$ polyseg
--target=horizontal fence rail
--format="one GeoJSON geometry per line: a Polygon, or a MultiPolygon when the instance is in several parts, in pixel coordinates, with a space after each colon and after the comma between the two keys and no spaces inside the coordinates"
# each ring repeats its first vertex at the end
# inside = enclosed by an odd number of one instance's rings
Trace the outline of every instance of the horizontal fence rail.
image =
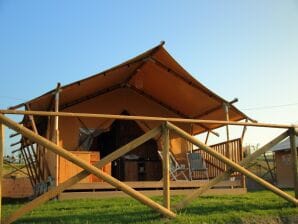
{"type": "Polygon", "coordinates": [[[298,125],[277,124],[261,123],[254,123],[234,121],[211,120],[191,119],[178,118],[168,117],[161,117],[141,116],[119,115],[100,114],[82,113],[59,112],[37,111],[32,111],[12,110],[0,110],[0,114],[11,114],[26,115],[49,116],[75,117],[101,118],[110,119],[134,120],[139,120],[154,121],[186,123],[203,124],[216,124],[224,125],[247,126],[261,127],[280,128],[298,128],[298,125]]]}

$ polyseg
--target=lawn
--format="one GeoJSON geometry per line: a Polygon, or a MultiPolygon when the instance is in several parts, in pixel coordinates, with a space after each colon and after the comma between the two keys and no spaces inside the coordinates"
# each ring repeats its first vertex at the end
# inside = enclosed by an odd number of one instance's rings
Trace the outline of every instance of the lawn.
{"type": "MultiPolygon", "coordinates": [[[[291,204],[271,193],[267,191],[258,191],[236,196],[225,195],[221,196],[204,196],[197,199],[185,209],[179,212],[177,218],[172,220],[165,219],[155,212],[131,198],[116,198],[96,200],[89,200],[50,201],[38,208],[15,223],[69,223],[73,224],[78,223],[298,223],[298,208],[294,208],[291,204]]],[[[3,211],[4,215],[8,214],[25,202],[5,201],[3,211]]],[[[181,196],[172,197],[173,204],[181,199],[181,196]]],[[[162,197],[153,197],[154,200],[161,202],[162,197]]]]}

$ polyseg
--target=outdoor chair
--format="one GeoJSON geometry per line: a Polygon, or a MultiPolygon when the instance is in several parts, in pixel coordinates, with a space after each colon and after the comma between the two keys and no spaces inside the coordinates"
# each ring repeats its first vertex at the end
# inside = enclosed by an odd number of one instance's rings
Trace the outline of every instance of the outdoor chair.
{"type": "Polygon", "coordinates": [[[193,178],[193,172],[200,171],[201,171],[204,173],[208,180],[209,180],[208,169],[206,165],[206,163],[203,157],[200,153],[196,152],[192,152],[194,153],[187,153],[188,168],[189,172],[189,179],[192,180],[193,178]]]}
{"type": "MultiPolygon", "coordinates": [[[[184,164],[179,164],[175,157],[174,156],[170,151],[169,153],[169,161],[170,169],[169,171],[171,176],[173,180],[178,180],[178,177],[181,176],[182,176],[184,180],[189,180],[185,174],[185,171],[189,170],[186,168],[184,164]]],[[[160,156],[163,161],[163,155],[161,151],[158,151],[158,153],[160,156]]]]}

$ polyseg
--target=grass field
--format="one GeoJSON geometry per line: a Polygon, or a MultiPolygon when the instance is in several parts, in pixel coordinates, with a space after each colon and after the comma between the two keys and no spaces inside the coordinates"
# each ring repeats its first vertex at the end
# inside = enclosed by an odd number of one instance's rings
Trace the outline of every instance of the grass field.
{"type": "MultiPolygon", "coordinates": [[[[17,223],[116,223],[274,223],[298,223],[298,208],[294,208],[292,205],[268,191],[258,191],[236,196],[225,195],[221,196],[205,196],[195,200],[192,204],[185,209],[179,212],[177,218],[172,220],[164,219],[158,214],[131,198],[118,198],[95,200],[50,201],[21,219],[17,223]]],[[[4,215],[8,214],[25,202],[5,201],[3,211],[4,215]]],[[[181,196],[172,197],[173,204],[181,199],[181,196]]],[[[154,200],[161,202],[161,197],[153,197],[154,200]]]]}

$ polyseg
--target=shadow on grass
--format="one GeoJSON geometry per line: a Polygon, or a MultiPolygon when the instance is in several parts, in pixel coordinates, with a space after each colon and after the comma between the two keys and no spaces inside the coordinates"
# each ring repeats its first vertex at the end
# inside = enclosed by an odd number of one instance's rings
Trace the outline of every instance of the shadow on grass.
{"type": "Polygon", "coordinates": [[[51,217],[26,217],[19,220],[16,223],[54,223],[69,223],[73,224],[80,223],[137,223],[157,221],[161,219],[160,215],[149,210],[147,211],[123,212],[113,212],[109,213],[99,212],[87,214],[76,214],[72,215],[70,210],[70,214],[59,215],[51,217]]]}

